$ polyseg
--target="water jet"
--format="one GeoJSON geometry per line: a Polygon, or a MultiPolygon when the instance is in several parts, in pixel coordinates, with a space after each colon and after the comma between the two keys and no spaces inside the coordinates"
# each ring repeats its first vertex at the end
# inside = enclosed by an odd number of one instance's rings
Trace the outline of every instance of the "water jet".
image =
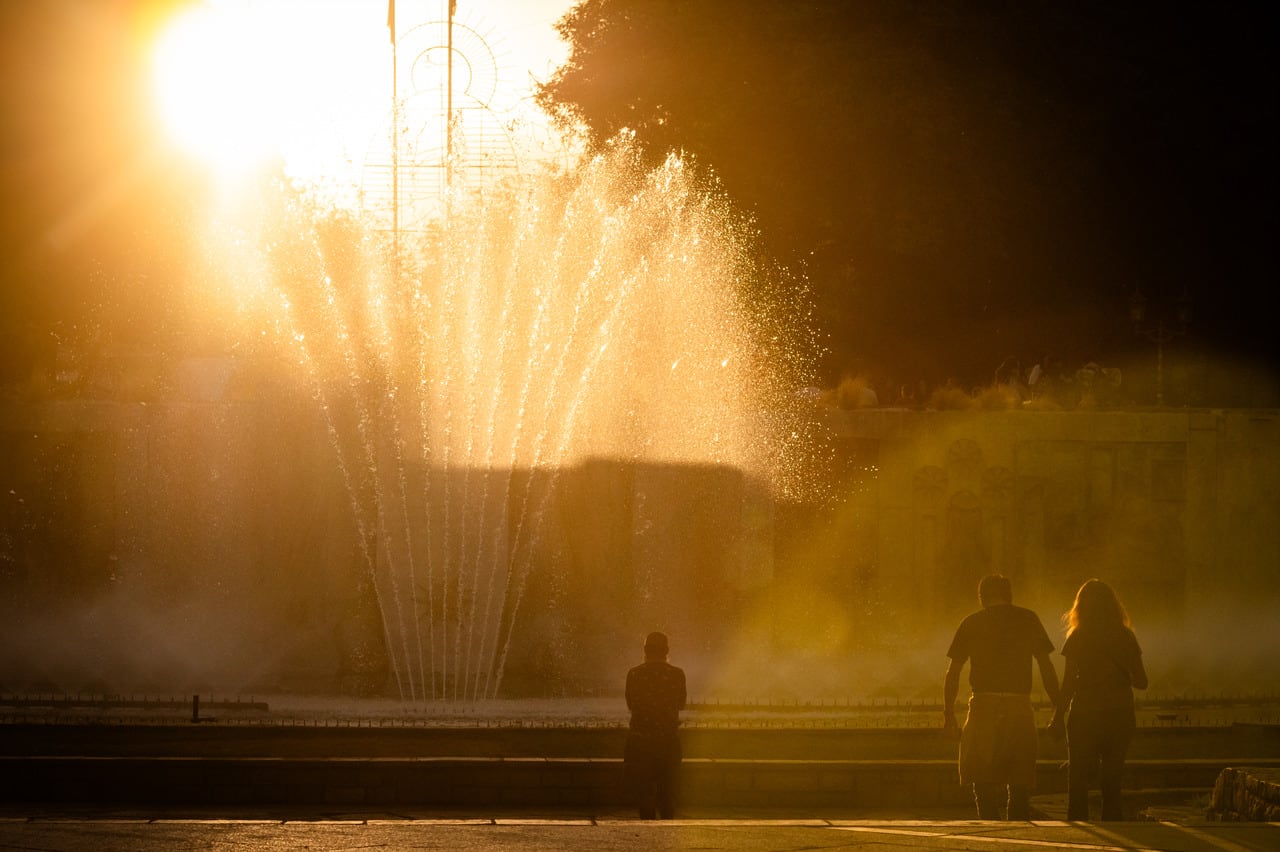
{"type": "MultiPolygon", "coordinates": [[[[804,330],[784,305],[744,221],[676,156],[649,171],[624,139],[567,174],[511,182],[451,200],[449,218],[396,241],[399,257],[355,216],[319,212],[299,199],[269,198],[224,235],[232,245],[258,247],[239,259],[249,284],[238,292],[238,309],[295,368],[321,411],[357,530],[362,584],[377,601],[387,671],[404,701],[498,697],[511,654],[521,655],[521,622],[545,615],[565,629],[562,614],[528,611],[528,590],[538,587],[540,608],[575,597],[564,585],[596,584],[603,573],[631,571],[629,592],[650,603],[644,618],[668,618],[688,608],[655,575],[695,570],[732,597],[767,578],[769,566],[749,537],[768,533],[749,518],[764,512],[798,445],[789,394],[802,383],[804,330]],[[677,510],[682,507],[723,528],[713,566],[684,564],[669,542],[690,543],[698,533],[677,510]],[[585,558],[603,529],[614,541],[585,558]]],[[[576,641],[612,642],[644,628],[632,606],[610,613],[614,627],[576,641]]],[[[561,669],[576,666],[562,654],[561,669]]]]}

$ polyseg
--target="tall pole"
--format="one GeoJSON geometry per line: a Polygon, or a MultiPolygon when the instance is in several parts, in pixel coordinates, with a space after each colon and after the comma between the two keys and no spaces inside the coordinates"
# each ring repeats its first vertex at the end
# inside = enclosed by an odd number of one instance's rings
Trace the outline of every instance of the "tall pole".
{"type": "Polygon", "coordinates": [[[1164,350],[1165,344],[1170,342],[1182,332],[1178,330],[1167,328],[1162,317],[1158,322],[1154,331],[1148,331],[1145,335],[1157,345],[1157,377],[1156,396],[1157,406],[1164,407],[1164,350]]]}
{"type": "Polygon", "coordinates": [[[1154,328],[1146,327],[1144,323],[1146,316],[1146,298],[1136,288],[1130,298],[1130,317],[1138,334],[1155,343],[1157,348],[1156,403],[1158,407],[1164,407],[1164,347],[1177,337],[1185,333],[1190,317],[1191,298],[1188,289],[1184,287],[1183,293],[1178,297],[1176,317],[1177,321],[1176,327],[1167,326],[1163,315],[1158,318],[1154,328]]]}
{"type": "Polygon", "coordinates": [[[1164,397],[1163,393],[1164,385],[1164,345],[1166,341],[1163,319],[1158,322],[1157,337],[1157,406],[1162,408],[1164,405],[1164,397]]]}
{"type": "Polygon", "coordinates": [[[392,127],[392,160],[393,242],[393,270],[394,280],[398,283],[400,276],[400,230],[399,175],[399,112],[398,89],[398,62],[395,13],[395,0],[389,0],[388,9],[388,22],[392,51],[392,96],[393,100],[392,127]]]}
{"type": "Polygon", "coordinates": [[[446,100],[446,194],[452,189],[453,153],[453,71],[454,65],[453,42],[453,23],[456,10],[456,0],[448,0],[447,29],[447,74],[446,85],[447,89],[446,100]]]}

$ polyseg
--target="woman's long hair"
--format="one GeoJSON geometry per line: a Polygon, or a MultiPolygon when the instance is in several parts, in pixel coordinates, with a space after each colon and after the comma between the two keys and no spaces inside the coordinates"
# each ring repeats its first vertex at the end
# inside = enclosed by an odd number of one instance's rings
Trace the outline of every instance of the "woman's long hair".
{"type": "Polygon", "coordinates": [[[1087,581],[1079,588],[1072,607],[1063,617],[1069,636],[1082,625],[1094,627],[1131,627],[1130,621],[1126,611],[1113,590],[1108,584],[1095,578],[1087,581]]]}

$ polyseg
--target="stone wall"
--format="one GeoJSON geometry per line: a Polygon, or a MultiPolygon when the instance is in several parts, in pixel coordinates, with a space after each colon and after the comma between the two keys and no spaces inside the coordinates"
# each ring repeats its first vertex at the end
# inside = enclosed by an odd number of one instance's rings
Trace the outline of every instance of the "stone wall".
{"type": "Polygon", "coordinates": [[[1019,599],[1038,609],[1063,611],[1079,583],[1093,575],[1108,579],[1128,594],[1132,609],[1178,615],[1207,601],[1237,603],[1261,596],[1274,600],[1280,587],[1280,414],[1270,411],[925,412],[876,409],[826,415],[837,447],[859,460],[846,502],[855,504],[860,522],[873,528],[860,536],[863,552],[849,562],[870,564],[887,597],[925,613],[963,611],[973,606],[978,578],[991,569],[1011,576],[1019,599]]]}
{"type": "Polygon", "coordinates": [[[1280,415],[1273,411],[993,411],[939,412],[873,409],[825,414],[835,456],[833,498],[824,505],[796,507],[794,528],[781,533],[774,595],[781,600],[809,594],[809,605],[787,624],[794,635],[845,634],[844,654],[869,660],[885,655],[918,681],[933,679],[956,621],[977,606],[976,585],[992,569],[1012,577],[1015,601],[1035,609],[1060,643],[1060,618],[1081,582],[1095,576],[1112,583],[1130,612],[1159,694],[1267,693],[1280,674],[1280,642],[1271,626],[1280,595],[1280,415]]]}

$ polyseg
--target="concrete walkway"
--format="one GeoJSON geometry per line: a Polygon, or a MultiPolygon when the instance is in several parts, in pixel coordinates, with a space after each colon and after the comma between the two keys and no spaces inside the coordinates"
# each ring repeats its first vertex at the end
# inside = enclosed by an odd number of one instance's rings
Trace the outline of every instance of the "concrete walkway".
{"type": "Polygon", "coordinates": [[[1280,823],[1208,823],[1194,819],[1096,824],[1052,821],[997,823],[960,819],[899,819],[779,818],[691,819],[668,822],[640,822],[621,815],[594,816],[532,815],[480,816],[370,813],[328,814],[131,813],[127,811],[17,810],[9,806],[0,817],[0,849],[33,849],[84,852],[253,849],[258,850],[441,849],[612,852],[616,850],[888,850],[905,848],[994,852],[1026,852],[1040,848],[1094,852],[1260,852],[1280,849],[1280,823]]]}

